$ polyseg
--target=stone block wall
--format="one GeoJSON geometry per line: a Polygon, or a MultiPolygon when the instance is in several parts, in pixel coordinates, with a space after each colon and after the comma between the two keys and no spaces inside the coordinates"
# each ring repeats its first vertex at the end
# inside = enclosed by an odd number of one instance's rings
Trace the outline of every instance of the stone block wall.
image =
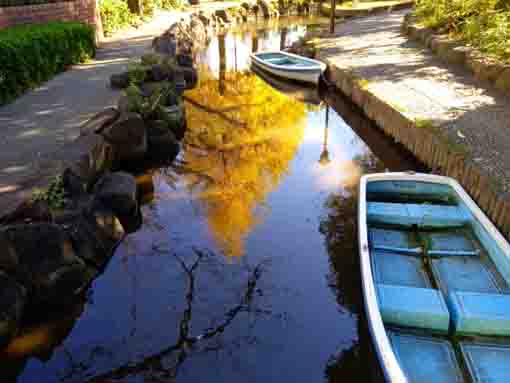
{"type": "Polygon", "coordinates": [[[92,25],[96,30],[96,40],[100,40],[103,36],[103,31],[98,7],[97,0],[73,0],[42,4],[4,7],[0,7],[0,29],[6,28],[14,25],[44,23],[52,21],[76,21],[92,25]]]}

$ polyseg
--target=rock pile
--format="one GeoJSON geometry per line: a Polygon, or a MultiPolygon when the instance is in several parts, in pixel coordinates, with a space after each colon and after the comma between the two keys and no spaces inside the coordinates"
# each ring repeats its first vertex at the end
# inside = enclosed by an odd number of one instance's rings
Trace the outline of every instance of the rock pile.
{"type": "Polygon", "coordinates": [[[100,177],[89,194],[86,190],[83,180],[68,167],[63,176],[64,201],[61,209],[52,210],[46,201],[29,201],[8,216],[3,218],[0,230],[0,334],[0,346],[5,345],[16,335],[24,312],[28,306],[51,307],[69,304],[80,294],[101,271],[113,253],[114,249],[124,236],[129,226],[128,221],[136,220],[139,216],[137,190],[136,182],[130,174],[121,172],[107,173],[100,177]]]}
{"type": "Polygon", "coordinates": [[[145,55],[137,62],[130,64],[125,72],[112,75],[109,81],[112,87],[125,89],[115,108],[107,108],[80,127],[80,135],[74,142],[41,161],[43,167],[46,160],[62,170],[57,186],[51,184],[41,198],[32,198],[7,216],[0,217],[0,348],[8,343],[17,334],[24,313],[31,307],[68,305],[88,287],[90,283],[103,269],[113,254],[115,248],[127,233],[137,229],[141,222],[139,207],[139,193],[133,175],[118,170],[144,159],[172,160],[177,156],[186,128],[185,111],[181,93],[196,86],[198,78],[193,56],[208,43],[212,29],[247,20],[248,13],[258,8],[268,17],[278,14],[269,4],[259,0],[246,8],[240,7],[208,14],[200,12],[174,24],[162,35],[153,40],[154,53],[145,55]],[[56,198],[58,207],[51,204],[56,198]]]}
{"type": "Polygon", "coordinates": [[[191,54],[197,43],[206,42],[206,29],[199,17],[194,17],[185,29],[182,25],[173,28],[154,43],[156,52],[143,56],[140,61],[131,64],[126,72],[113,75],[110,80],[112,86],[126,89],[115,108],[107,108],[80,127],[80,135],[76,141],[43,160],[56,163],[63,170],[57,187],[50,186],[39,198],[32,198],[8,216],[0,217],[0,347],[8,343],[17,333],[24,314],[30,307],[51,307],[69,304],[88,287],[90,283],[103,269],[113,254],[115,248],[128,232],[136,230],[140,224],[139,199],[135,177],[119,170],[145,159],[158,159],[173,160],[178,154],[180,141],[184,136],[186,126],[182,92],[195,86],[198,79],[191,54]],[[183,39],[193,28],[192,41],[169,39],[171,35],[183,39]],[[52,206],[50,202],[58,198],[58,207],[52,206]]]}

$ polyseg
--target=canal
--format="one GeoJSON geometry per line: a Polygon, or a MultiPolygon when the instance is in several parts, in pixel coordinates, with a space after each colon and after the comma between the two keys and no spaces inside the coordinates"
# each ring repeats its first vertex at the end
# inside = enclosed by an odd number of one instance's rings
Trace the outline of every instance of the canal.
{"type": "Polygon", "coordinates": [[[379,171],[418,169],[417,165],[401,148],[386,138],[353,107],[337,96],[319,94],[250,72],[248,57],[251,51],[282,48],[301,38],[309,27],[304,22],[280,22],[236,29],[214,37],[199,59],[200,80],[196,88],[186,93],[187,132],[181,152],[174,164],[150,169],[137,176],[142,193],[143,226],[124,240],[102,275],[94,281],[86,299],[67,312],[50,315],[45,320],[31,325],[1,354],[1,381],[34,382],[298,382],[368,382],[376,366],[364,324],[356,236],[357,185],[362,174],[379,171]]]}

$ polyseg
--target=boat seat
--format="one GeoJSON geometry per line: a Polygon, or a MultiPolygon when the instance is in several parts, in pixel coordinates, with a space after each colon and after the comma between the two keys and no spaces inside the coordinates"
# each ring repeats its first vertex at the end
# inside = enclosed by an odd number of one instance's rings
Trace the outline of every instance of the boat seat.
{"type": "Polygon", "coordinates": [[[458,335],[476,335],[510,336],[510,295],[479,293],[474,292],[452,291],[448,297],[448,304],[450,309],[454,331],[458,335]]]}
{"type": "Polygon", "coordinates": [[[422,254],[422,249],[419,245],[415,237],[415,234],[409,231],[392,229],[369,228],[369,239],[371,248],[375,250],[380,250],[384,251],[401,253],[414,255],[418,255],[422,254]]]}
{"type": "Polygon", "coordinates": [[[460,349],[467,366],[473,382],[478,383],[508,383],[510,374],[510,363],[507,362],[510,360],[510,345],[506,344],[496,344],[481,342],[462,341],[460,344],[460,349]]]}
{"type": "Polygon", "coordinates": [[[272,58],[265,60],[268,62],[275,65],[286,65],[295,64],[295,62],[287,58],[281,58],[277,57],[279,58],[272,58]]]}
{"type": "Polygon", "coordinates": [[[426,288],[431,287],[429,278],[424,268],[422,258],[393,252],[381,251],[376,250],[371,252],[375,282],[383,284],[426,288]]]}
{"type": "Polygon", "coordinates": [[[450,315],[446,304],[440,291],[434,289],[392,285],[377,284],[378,300],[382,318],[385,323],[401,326],[427,329],[447,332],[449,328],[450,315]]]}
{"type": "Polygon", "coordinates": [[[425,240],[428,245],[427,254],[432,257],[449,256],[476,256],[480,254],[480,250],[476,244],[470,231],[464,228],[457,228],[455,229],[427,232],[420,232],[420,236],[425,240]]]}
{"type": "Polygon", "coordinates": [[[432,337],[389,331],[388,333],[393,350],[407,378],[406,382],[419,383],[463,383],[464,379],[455,354],[453,346],[448,340],[432,337]]]}
{"type": "Polygon", "coordinates": [[[419,227],[459,227],[464,225],[470,221],[470,216],[463,210],[457,206],[422,204],[409,204],[378,202],[367,202],[367,219],[370,224],[390,224],[408,227],[415,225],[419,227]]]}
{"type": "Polygon", "coordinates": [[[462,291],[495,294],[501,293],[504,287],[500,285],[486,263],[479,257],[445,257],[441,258],[436,258],[432,259],[431,266],[432,272],[440,287],[448,291],[462,291]]]}

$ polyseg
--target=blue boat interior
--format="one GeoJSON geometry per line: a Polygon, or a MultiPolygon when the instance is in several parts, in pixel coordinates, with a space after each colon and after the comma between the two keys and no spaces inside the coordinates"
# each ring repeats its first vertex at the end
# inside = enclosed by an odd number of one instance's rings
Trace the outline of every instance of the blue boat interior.
{"type": "Polygon", "coordinates": [[[376,285],[379,308],[394,351],[404,371],[412,383],[441,382],[474,382],[495,383],[510,382],[510,255],[504,253],[492,237],[450,186],[428,182],[402,181],[372,181],[367,184],[367,222],[373,277],[376,285]]]}
{"type": "Polygon", "coordinates": [[[271,64],[280,66],[293,67],[302,67],[304,68],[317,67],[319,66],[309,61],[303,60],[279,53],[258,53],[257,57],[271,64]]]}

